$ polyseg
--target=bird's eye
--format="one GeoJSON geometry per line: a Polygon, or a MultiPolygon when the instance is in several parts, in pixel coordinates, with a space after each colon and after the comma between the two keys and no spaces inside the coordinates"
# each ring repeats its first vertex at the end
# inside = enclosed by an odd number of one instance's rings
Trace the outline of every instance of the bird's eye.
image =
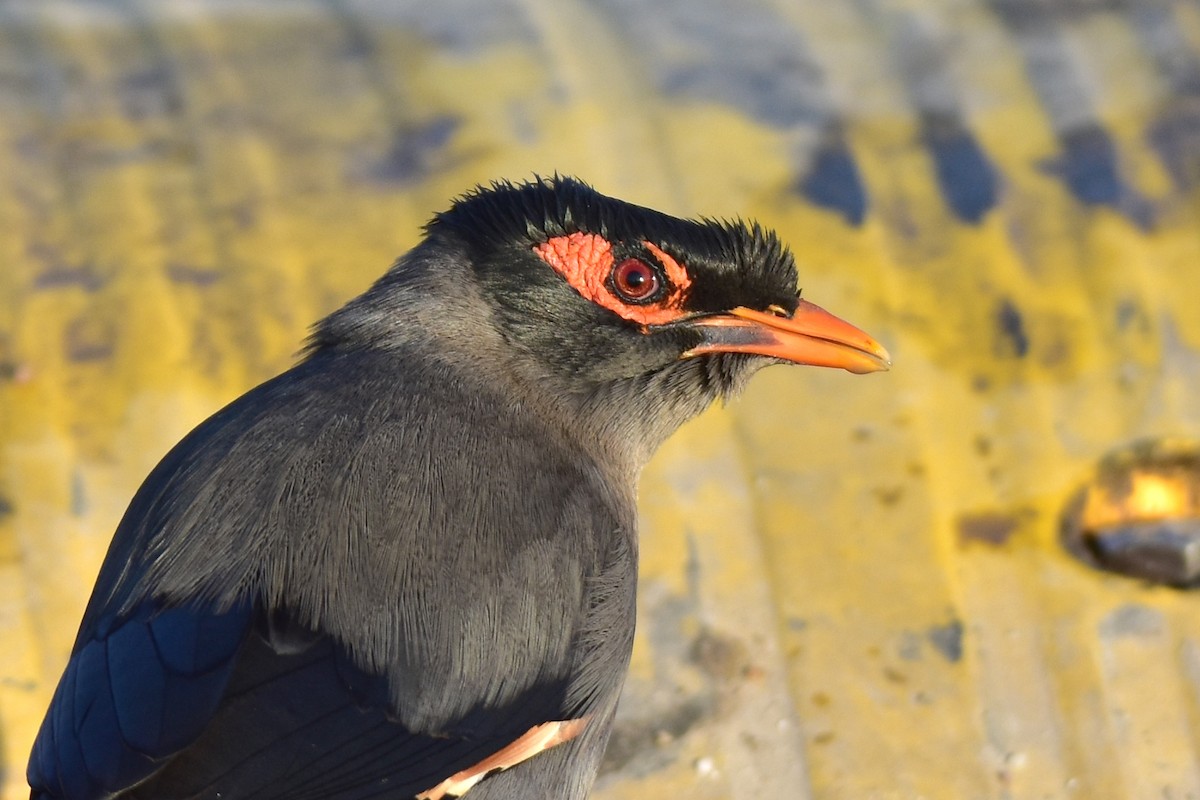
{"type": "Polygon", "coordinates": [[[646,263],[636,258],[628,258],[616,264],[611,273],[611,288],[623,300],[634,303],[644,302],[656,296],[660,288],[660,278],[656,271],[646,263]]]}

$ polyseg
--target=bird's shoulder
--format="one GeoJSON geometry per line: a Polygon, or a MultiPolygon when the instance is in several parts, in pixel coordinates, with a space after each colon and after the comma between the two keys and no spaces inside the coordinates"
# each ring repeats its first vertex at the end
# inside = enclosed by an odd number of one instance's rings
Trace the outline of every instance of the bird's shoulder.
{"type": "MultiPolygon", "coordinates": [[[[459,369],[415,354],[367,352],[313,358],[248,393],[203,423],[166,456],[135,496],[110,549],[80,633],[79,645],[141,603],[206,603],[217,609],[249,601],[348,646],[361,669],[390,676],[396,710],[415,726],[431,728],[469,712],[480,700],[495,702],[519,695],[540,683],[557,683],[564,692],[574,673],[572,643],[596,616],[631,617],[636,568],[632,476],[615,476],[543,418],[538,407],[505,401],[459,369]],[[620,615],[595,598],[622,592],[620,615]]],[[[614,658],[623,658],[625,636],[614,636],[614,658]]]]}

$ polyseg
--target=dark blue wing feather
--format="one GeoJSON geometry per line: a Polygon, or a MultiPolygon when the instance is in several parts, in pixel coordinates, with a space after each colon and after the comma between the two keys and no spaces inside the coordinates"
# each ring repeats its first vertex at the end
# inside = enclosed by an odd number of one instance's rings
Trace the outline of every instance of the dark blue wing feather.
{"type": "Polygon", "coordinates": [[[253,610],[248,604],[219,614],[203,607],[181,607],[158,611],[147,602],[125,618],[96,626],[94,637],[77,643],[33,748],[28,777],[36,798],[39,792],[49,797],[89,798],[105,796],[141,782],[161,768],[171,756],[194,741],[211,720],[221,700],[250,627],[253,610]]]}
{"type": "MultiPolygon", "coordinates": [[[[315,636],[304,650],[280,654],[268,639],[269,634],[249,636],[216,714],[200,736],[160,772],[122,797],[139,800],[220,796],[242,800],[352,800],[381,796],[405,798],[432,787],[456,772],[471,766],[510,742],[513,735],[483,736],[433,735],[411,731],[389,713],[387,679],[364,672],[352,663],[345,649],[327,636],[315,636]]],[[[521,719],[530,708],[532,718],[542,717],[541,698],[523,697],[518,708],[495,709],[499,719],[521,719]]],[[[546,693],[561,698],[558,686],[546,693]]]]}
{"type": "MultiPolygon", "coordinates": [[[[122,621],[102,620],[92,638],[78,642],[33,749],[28,776],[36,798],[187,798],[217,796],[263,800],[343,800],[387,796],[410,797],[492,754],[516,735],[508,732],[481,736],[411,732],[391,714],[387,679],[361,671],[343,648],[327,636],[292,637],[282,653],[273,644],[266,616],[245,605],[218,615],[196,605],[156,611],[146,603],[122,621]]],[[[523,730],[549,718],[562,702],[565,685],[543,684],[507,707],[491,709],[491,729],[502,719],[523,730]]]]}

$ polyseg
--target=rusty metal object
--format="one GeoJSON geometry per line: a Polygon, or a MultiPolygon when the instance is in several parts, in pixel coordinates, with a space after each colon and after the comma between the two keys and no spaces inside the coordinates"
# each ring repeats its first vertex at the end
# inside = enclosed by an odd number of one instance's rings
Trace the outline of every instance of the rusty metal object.
{"type": "Polygon", "coordinates": [[[1200,443],[1169,439],[1140,441],[1107,455],[1101,462],[1093,479],[1076,493],[1063,515],[1061,532],[1064,545],[1075,556],[1095,568],[1178,587],[1200,586],[1200,443]]]}

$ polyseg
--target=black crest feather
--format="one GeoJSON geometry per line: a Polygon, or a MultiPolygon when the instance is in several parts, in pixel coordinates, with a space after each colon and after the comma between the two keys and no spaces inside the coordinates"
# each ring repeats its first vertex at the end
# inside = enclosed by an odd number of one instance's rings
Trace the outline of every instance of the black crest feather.
{"type": "MultiPolygon", "coordinates": [[[[520,183],[503,181],[475,189],[456,200],[448,211],[437,214],[425,228],[433,236],[448,233],[466,244],[472,255],[494,254],[505,245],[530,247],[553,237],[582,231],[598,234],[613,242],[650,240],[696,272],[708,273],[712,280],[708,280],[698,310],[718,310],[727,306],[728,298],[771,291],[774,296],[781,288],[795,300],[796,272],[793,256],[773,232],[743,220],[679,219],[656,210],[608,197],[575,178],[556,175],[520,183]]],[[[745,303],[761,299],[754,297],[739,301],[745,303]]]]}

